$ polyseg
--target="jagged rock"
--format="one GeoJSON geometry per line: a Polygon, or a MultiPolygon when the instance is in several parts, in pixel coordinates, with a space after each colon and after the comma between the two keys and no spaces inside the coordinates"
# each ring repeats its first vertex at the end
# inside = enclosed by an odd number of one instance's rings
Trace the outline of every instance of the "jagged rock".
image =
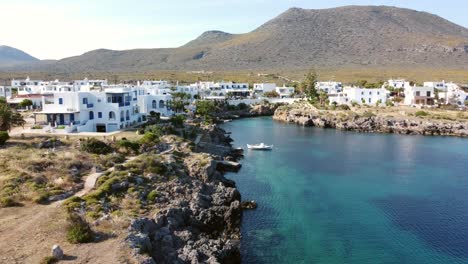
{"type": "Polygon", "coordinates": [[[242,209],[248,209],[246,210],[252,209],[256,209],[257,207],[257,203],[253,200],[251,201],[243,201],[241,204],[242,209]]]}

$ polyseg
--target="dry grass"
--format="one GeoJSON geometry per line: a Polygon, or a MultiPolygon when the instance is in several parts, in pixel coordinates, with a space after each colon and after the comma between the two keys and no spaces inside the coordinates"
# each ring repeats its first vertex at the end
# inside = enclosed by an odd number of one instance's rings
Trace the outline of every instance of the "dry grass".
{"type": "MultiPolygon", "coordinates": [[[[0,73],[0,82],[14,78],[23,78],[27,76],[37,79],[53,79],[57,78],[65,80],[69,80],[78,79],[86,77],[91,78],[104,78],[113,83],[116,78],[118,82],[133,80],[154,79],[160,79],[182,83],[191,83],[201,80],[212,81],[217,81],[221,80],[252,83],[257,82],[275,82],[280,85],[287,81],[274,77],[279,75],[289,79],[301,81],[308,69],[286,70],[282,69],[270,70],[218,71],[211,73],[198,74],[188,73],[185,71],[162,71],[128,72],[101,72],[85,73],[63,74],[58,73],[54,74],[32,72],[16,73],[0,73]],[[258,76],[257,73],[263,73],[272,74],[272,76],[258,76]]],[[[380,80],[386,80],[390,78],[405,78],[416,82],[420,82],[432,80],[441,80],[452,81],[462,83],[468,83],[468,72],[466,69],[448,68],[436,68],[414,67],[406,68],[374,67],[370,68],[361,67],[346,68],[327,68],[317,69],[320,80],[338,80],[344,82],[354,82],[360,80],[367,80],[370,82],[376,82],[380,80]]]]}

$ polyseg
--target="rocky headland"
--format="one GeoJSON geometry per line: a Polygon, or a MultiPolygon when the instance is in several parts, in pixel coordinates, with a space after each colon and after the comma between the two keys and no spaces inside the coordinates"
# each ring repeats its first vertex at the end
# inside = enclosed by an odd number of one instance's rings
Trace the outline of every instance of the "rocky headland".
{"type": "Polygon", "coordinates": [[[412,135],[434,135],[453,136],[468,137],[468,122],[462,113],[463,118],[457,119],[439,114],[433,114],[429,111],[421,111],[413,113],[409,112],[401,111],[392,112],[369,107],[349,110],[321,110],[304,102],[296,104],[279,107],[274,114],[273,119],[279,121],[298,124],[305,126],[312,126],[324,128],[333,128],[341,130],[374,133],[390,133],[412,135]]]}
{"type": "Polygon", "coordinates": [[[194,152],[188,148],[178,147],[176,157],[172,154],[168,154],[166,158],[172,168],[179,172],[177,179],[158,183],[152,191],[157,193],[154,203],[154,215],[139,217],[133,220],[128,228],[128,234],[124,243],[132,249],[133,258],[139,263],[240,263],[240,228],[242,212],[241,201],[241,196],[233,181],[226,179],[222,173],[226,171],[237,171],[241,165],[232,161],[225,161],[225,157],[237,156],[231,153],[230,139],[222,129],[212,126],[204,137],[204,144],[210,144],[211,149],[220,149],[224,151],[215,150],[212,154],[201,152],[196,148],[194,152]]]}

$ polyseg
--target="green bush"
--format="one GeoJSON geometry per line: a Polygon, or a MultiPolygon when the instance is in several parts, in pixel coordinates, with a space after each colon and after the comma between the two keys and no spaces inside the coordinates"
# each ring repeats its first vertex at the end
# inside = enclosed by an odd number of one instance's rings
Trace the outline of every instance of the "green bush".
{"type": "Polygon", "coordinates": [[[248,105],[244,103],[239,103],[237,106],[239,110],[244,110],[248,108],[248,105]]]}
{"type": "Polygon", "coordinates": [[[152,190],[147,196],[147,200],[151,202],[154,202],[156,199],[158,195],[158,194],[156,190],[152,190]]]}
{"type": "Polygon", "coordinates": [[[0,131],[0,145],[4,145],[9,138],[8,132],[4,131],[0,131]]]}
{"type": "Polygon", "coordinates": [[[122,140],[117,141],[116,145],[121,148],[123,148],[127,150],[128,151],[132,151],[136,153],[139,151],[140,145],[138,142],[129,141],[129,140],[124,139],[122,140]]]}
{"type": "Polygon", "coordinates": [[[430,113],[421,110],[419,112],[418,110],[415,114],[416,117],[421,117],[430,115],[428,114],[430,113]]]}
{"type": "Polygon", "coordinates": [[[94,138],[91,138],[82,142],[81,143],[81,150],[91,153],[96,154],[107,154],[113,152],[113,148],[104,142],[94,138]]]}
{"type": "Polygon", "coordinates": [[[183,127],[184,122],[186,118],[184,117],[186,116],[181,115],[177,115],[170,118],[170,120],[171,124],[175,127],[181,128],[182,127],[183,127]]]}
{"type": "Polygon", "coordinates": [[[386,102],[386,106],[390,107],[394,106],[394,103],[392,101],[388,100],[386,102]]]}
{"type": "Polygon", "coordinates": [[[46,256],[48,257],[44,257],[41,261],[40,264],[51,264],[58,263],[59,260],[56,258],[52,256],[46,256]]]}
{"type": "Polygon", "coordinates": [[[92,242],[93,240],[93,233],[89,225],[80,215],[73,213],[69,215],[68,219],[69,223],[67,227],[67,232],[66,236],[68,241],[69,242],[73,244],[86,243],[92,242]]]}
{"type": "Polygon", "coordinates": [[[342,110],[350,110],[350,107],[347,105],[345,104],[341,104],[343,105],[339,105],[338,108],[342,110]]]}
{"type": "Polygon", "coordinates": [[[0,208],[9,207],[13,207],[18,205],[18,204],[13,198],[9,197],[0,197],[0,208]]]}
{"type": "Polygon", "coordinates": [[[159,136],[152,132],[145,132],[145,133],[141,139],[140,138],[140,143],[143,144],[152,145],[150,144],[155,144],[159,142],[159,136]]]}

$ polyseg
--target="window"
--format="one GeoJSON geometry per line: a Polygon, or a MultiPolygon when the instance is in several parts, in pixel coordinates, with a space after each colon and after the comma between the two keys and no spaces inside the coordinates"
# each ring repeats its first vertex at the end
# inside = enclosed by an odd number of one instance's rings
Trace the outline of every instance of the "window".
{"type": "Polygon", "coordinates": [[[431,96],[431,92],[429,91],[426,92],[427,97],[430,97],[431,96]]]}
{"type": "Polygon", "coordinates": [[[61,106],[63,103],[63,98],[59,98],[58,101],[61,106]]]}
{"type": "Polygon", "coordinates": [[[156,100],[153,100],[152,103],[152,107],[153,109],[157,108],[157,104],[156,100]]]}
{"type": "Polygon", "coordinates": [[[130,120],[130,114],[129,110],[126,110],[126,119],[127,121],[130,120]]]}
{"type": "Polygon", "coordinates": [[[163,100],[160,100],[159,103],[159,108],[164,108],[165,106],[165,104],[163,100]]]}
{"type": "Polygon", "coordinates": [[[102,118],[102,112],[98,112],[98,118],[102,118]]]}
{"type": "Polygon", "coordinates": [[[370,99],[369,97],[368,102],[371,103],[371,98],[370,99]]]}
{"type": "Polygon", "coordinates": [[[114,112],[112,111],[110,112],[109,113],[109,120],[115,120],[116,117],[114,112]]]}
{"type": "Polygon", "coordinates": [[[377,92],[377,95],[380,95],[380,92],[377,92]]]}
{"type": "Polygon", "coordinates": [[[364,92],[362,90],[361,95],[364,95],[364,92]]]}
{"type": "Polygon", "coordinates": [[[83,104],[88,104],[88,99],[86,97],[82,99],[83,104]]]}
{"type": "Polygon", "coordinates": [[[91,111],[89,113],[89,120],[93,120],[94,118],[94,113],[95,112],[91,111]]]}
{"type": "Polygon", "coordinates": [[[416,94],[416,96],[420,96],[420,91],[417,91],[416,94]]]}

